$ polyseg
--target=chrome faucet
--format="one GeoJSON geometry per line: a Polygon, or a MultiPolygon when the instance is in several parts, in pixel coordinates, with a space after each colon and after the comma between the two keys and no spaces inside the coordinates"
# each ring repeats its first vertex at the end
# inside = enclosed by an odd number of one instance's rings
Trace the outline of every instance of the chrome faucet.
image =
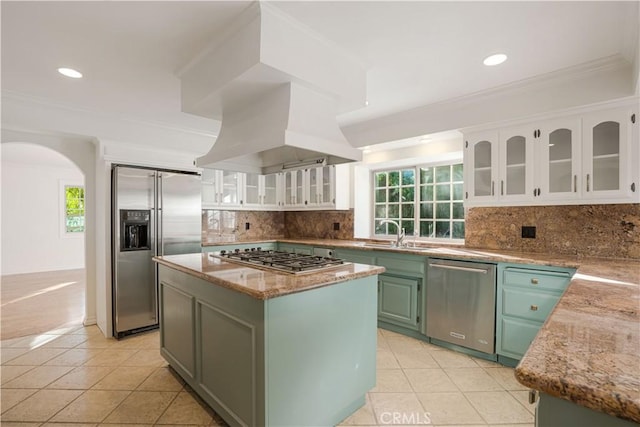
{"type": "Polygon", "coordinates": [[[400,227],[400,225],[395,221],[388,219],[382,219],[384,220],[380,221],[380,225],[388,223],[396,226],[397,232],[395,247],[400,247],[403,245],[403,241],[405,236],[405,229],[400,227]]]}

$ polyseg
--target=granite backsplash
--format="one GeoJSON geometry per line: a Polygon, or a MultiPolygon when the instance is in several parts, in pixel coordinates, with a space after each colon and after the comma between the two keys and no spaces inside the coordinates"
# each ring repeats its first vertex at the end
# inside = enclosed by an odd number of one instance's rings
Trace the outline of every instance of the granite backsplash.
{"type": "Polygon", "coordinates": [[[465,219],[465,246],[471,248],[519,250],[529,252],[543,252],[586,256],[640,259],[640,204],[609,204],[603,205],[535,206],[513,207],[478,207],[469,209],[465,219]],[[536,226],[536,238],[522,238],[521,226],[536,226]]]}
{"type": "MultiPolygon", "coordinates": [[[[469,248],[488,249],[603,257],[640,259],[640,204],[611,204],[607,205],[531,206],[517,207],[477,207],[468,209],[465,222],[465,246],[469,248]],[[522,238],[522,226],[536,226],[536,238],[522,238]]],[[[289,211],[285,212],[251,211],[203,210],[202,221],[203,241],[251,241],[263,239],[300,238],[332,239],[353,240],[354,220],[354,211],[289,211]]]]}
{"type": "Polygon", "coordinates": [[[261,211],[242,211],[212,210],[204,209],[202,215],[202,233],[203,241],[213,242],[218,241],[251,241],[263,239],[292,238],[353,239],[353,210],[343,211],[291,211],[283,212],[261,211]]]}

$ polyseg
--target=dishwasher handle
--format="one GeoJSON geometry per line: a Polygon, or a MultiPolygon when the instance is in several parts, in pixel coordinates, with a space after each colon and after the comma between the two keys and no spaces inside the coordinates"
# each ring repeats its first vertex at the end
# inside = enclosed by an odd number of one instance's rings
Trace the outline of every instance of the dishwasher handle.
{"type": "Polygon", "coordinates": [[[429,263],[429,267],[445,269],[462,271],[483,274],[487,274],[488,270],[487,269],[468,267],[464,267],[449,265],[437,264],[429,263]]]}

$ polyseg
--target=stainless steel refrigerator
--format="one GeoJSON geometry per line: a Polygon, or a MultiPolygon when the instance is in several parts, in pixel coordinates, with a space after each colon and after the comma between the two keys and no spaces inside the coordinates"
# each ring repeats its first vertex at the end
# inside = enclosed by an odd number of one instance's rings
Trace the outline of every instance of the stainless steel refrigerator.
{"type": "Polygon", "coordinates": [[[158,327],[158,281],[157,266],[152,260],[153,256],[201,252],[201,177],[198,173],[181,172],[114,165],[112,171],[112,279],[113,335],[117,338],[158,327]]]}

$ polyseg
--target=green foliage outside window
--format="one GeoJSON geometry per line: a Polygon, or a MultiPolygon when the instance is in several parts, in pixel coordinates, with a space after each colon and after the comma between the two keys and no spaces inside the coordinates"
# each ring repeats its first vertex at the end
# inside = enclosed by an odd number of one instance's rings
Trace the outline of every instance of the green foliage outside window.
{"type": "Polygon", "coordinates": [[[65,228],[67,233],[80,233],[84,232],[85,204],[84,188],[77,186],[65,186],[65,222],[66,226],[65,228]]]}
{"type": "Polygon", "coordinates": [[[407,236],[412,236],[416,230],[420,237],[454,239],[464,239],[463,173],[463,164],[432,166],[419,166],[398,170],[373,172],[374,194],[374,235],[395,235],[398,229],[392,224],[380,224],[383,219],[395,220],[404,229],[407,236]]]}

